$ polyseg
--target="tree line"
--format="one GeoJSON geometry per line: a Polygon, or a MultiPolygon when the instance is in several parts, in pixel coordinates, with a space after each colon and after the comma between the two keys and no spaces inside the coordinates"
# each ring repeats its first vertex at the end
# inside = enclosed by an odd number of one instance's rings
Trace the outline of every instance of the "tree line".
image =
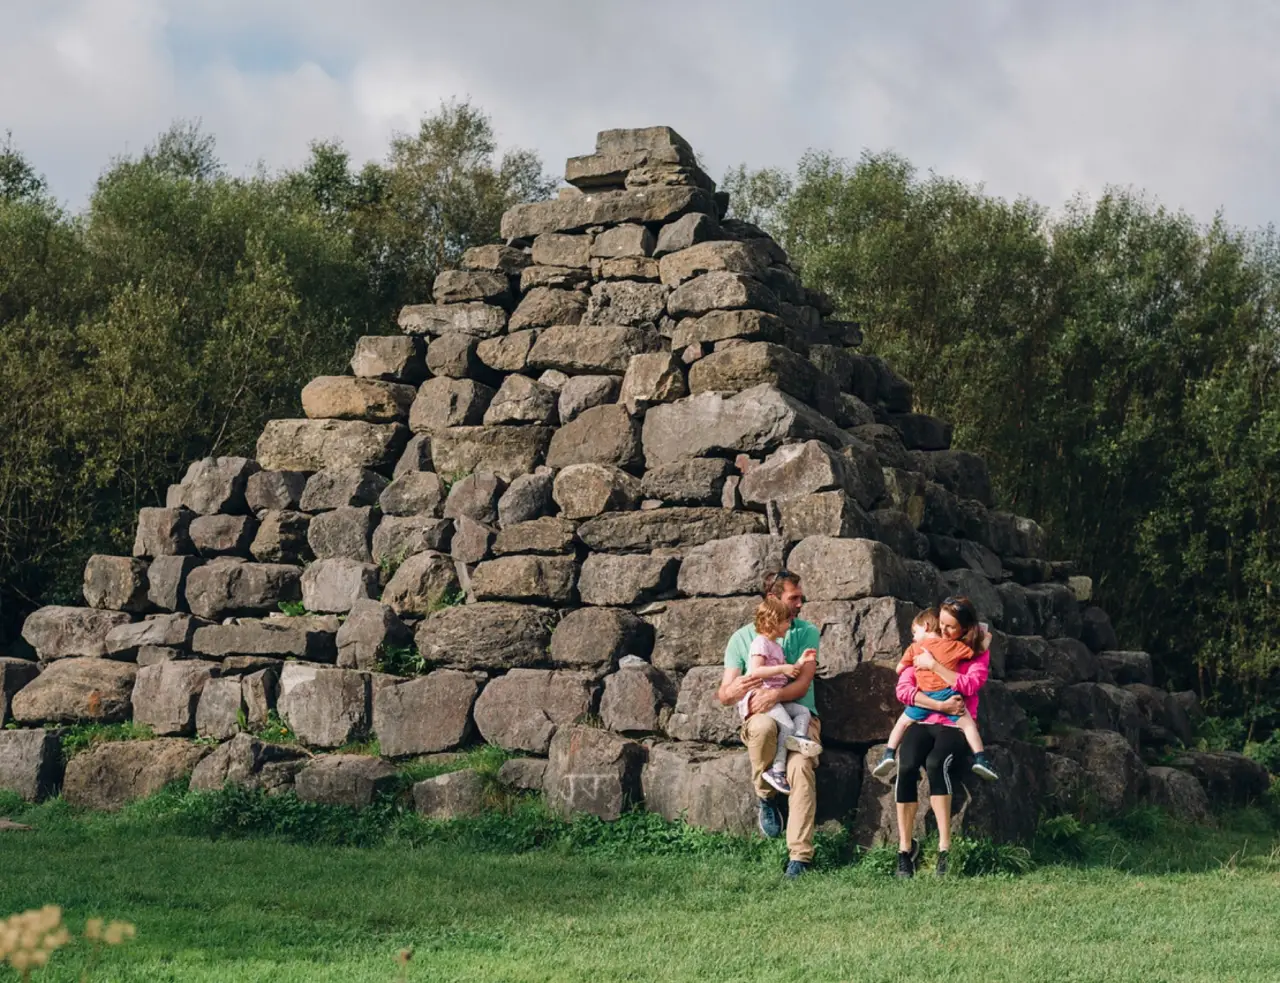
{"type": "MultiPolygon", "coordinates": [[[[775,234],[809,284],[829,292],[844,316],[864,323],[867,350],[883,355],[914,384],[919,408],[955,423],[957,444],[987,457],[1002,507],[1037,518],[1049,531],[1055,557],[1077,559],[1127,645],[1152,651],[1163,677],[1244,721],[1260,739],[1280,720],[1275,684],[1280,649],[1272,587],[1280,560],[1280,396],[1276,376],[1280,249],[1272,231],[1235,228],[1218,215],[1206,225],[1132,190],[1110,189],[1097,200],[1077,199],[1054,211],[937,175],[920,175],[900,155],[870,152],[855,162],[810,152],[791,170],[735,168],[725,178],[735,212],[775,234]]],[[[176,125],[140,156],[112,161],[76,215],[58,206],[36,170],[11,143],[0,146],[0,597],[0,639],[37,603],[76,602],[83,562],[94,551],[128,551],[137,508],[159,503],[190,460],[211,454],[249,453],[265,419],[298,414],[300,388],[315,375],[341,371],[358,335],[393,331],[398,306],[428,298],[432,279],[471,245],[496,240],[501,212],[518,201],[545,198],[555,186],[534,152],[498,153],[490,120],[475,106],[455,102],[424,118],[417,132],[394,137],[383,161],[356,168],[340,143],[317,141],[300,169],[233,177],[218,161],[213,139],[190,124],[176,125]]]]}

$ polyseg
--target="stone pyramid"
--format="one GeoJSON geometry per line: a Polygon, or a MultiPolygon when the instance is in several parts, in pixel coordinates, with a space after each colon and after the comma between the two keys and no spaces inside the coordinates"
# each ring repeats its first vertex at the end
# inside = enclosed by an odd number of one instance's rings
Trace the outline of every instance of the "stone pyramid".
{"type": "MultiPolygon", "coordinates": [[[[472,248],[434,283],[434,302],[401,311],[402,335],[360,338],[347,375],[316,378],[301,392],[305,418],[270,421],[250,458],[198,460],[160,508],[142,509],[132,557],[92,556],[85,569],[84,608],[48,607],[33,613],[23,629],[40,662],[0,661],[0,717],[19,726],[0,733],[0,784],[34,798],[61,786],[69,800],[110,807],[192,770],[196,788],[232,782],[356,805],[395,780],[392,761],[486,742],[529,755],[507,764],[503,778],[519,788],[544,790],[553,808],[612,817],[631,804],[719,829],[752,830],[753,801],[735,713],[714,700],[726,638],[752,615],[763,575],[785,565],[803,577],[807,617],[822,630],[818,700],[826,749],[819,772],[819,818],[849,821],[864,844],[887,835],[890,786],[864,774],[864,761],[897,717],[893,670],[916,612],[950,594],[968,594],[997,633],[980,719],[1004,780],[957,796],[966,831],[1006,839],[1028,838],[1042,808],[1074,808],[1084,793],[1113,810],[1147,799],[1196,817],[1215,799],[1246,799],[1266,777],[1239,756],[1184,753],[1172,767],[1146,766],[1142,753],[1190,740],[1195,695],[1156,689],[1149,655],[1121,650],[1106,613],[1089,604],[1090,581],[1050,558],[1036,522],[996,510],[984,460],[952,446],[949,424],[914,412],[912,387],[879,358],[860,353],[860,325],[835,319],[829,298],[804,286],[781,247],[754,225],[726,217],[728,203],[671,128],[602,131],[593,154],[570,159],[559,199],[514,207],[502,219],[503,244],[472,248]],[[130,720],[151,727],[158,739],[103,746],[60,767],[56,725],[130,720]],[[376,735],[381,756],[333,752],[376,735]],[[286,729],[318,757],[269,740],[286,729]]],[[[474,807],[475,775],[425,781],[413,790],[420,810],[445,816],[474,807]]]]}

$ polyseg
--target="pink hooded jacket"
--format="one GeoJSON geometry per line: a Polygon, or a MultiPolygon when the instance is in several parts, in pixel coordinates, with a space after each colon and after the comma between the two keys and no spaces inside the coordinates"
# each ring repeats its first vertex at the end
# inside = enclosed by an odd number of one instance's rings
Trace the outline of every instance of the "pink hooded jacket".
{"type": "MultiPolygon", "coordinates": [[[[988,679],[990,668],[990,651],[984,651],[971,660],[960,663],[956,670],[957,678],[951,688],[963,696],[967,711],[976,721],[979,701],[978,692],[988,679]]],[[[900,675],[896,687],[896,698],[906,706],[913,706],[916,695],[919,691],[914,666],[907,666],[900,675]]],[[[938,723],[950,726],[956,726],[945,714],[931,713],[922,723],[938,723]]]]}

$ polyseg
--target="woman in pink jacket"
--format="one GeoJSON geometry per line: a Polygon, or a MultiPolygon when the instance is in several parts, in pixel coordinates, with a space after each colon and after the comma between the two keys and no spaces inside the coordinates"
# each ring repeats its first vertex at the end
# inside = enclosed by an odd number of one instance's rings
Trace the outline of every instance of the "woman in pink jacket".
{"type": "Polygon", "coordinates": [[[919,844],[911,837],[918,809],[917,780],[922,766],[928,775],[931,806],[938,826],[939,846],[936,871],[940,876],[947,872],[951,835],[952,772],[957,759],[966,765],[970,754],[962,732],[945,716],[967,713],[977,719],[978,692],[988,679],[990,634],[980,622],[974,604],[966,597],[948,597],[939,609],[940,628],[945,637],[964,641],[974,649],[975,657],[960,663],[955,671],[947,670],[926,654],[916,657],[915,666],[906,668],[899,677],[895,693],[902,704],[936,711],[924,720],[908,727],[898,752],[899,763],[895,787],[896,810],[899,834],[898,877],[913,877],[919,844]],[[958,694],[942,702],[923,695],[916,684],[914,667],[932,669],[958,694]]]}

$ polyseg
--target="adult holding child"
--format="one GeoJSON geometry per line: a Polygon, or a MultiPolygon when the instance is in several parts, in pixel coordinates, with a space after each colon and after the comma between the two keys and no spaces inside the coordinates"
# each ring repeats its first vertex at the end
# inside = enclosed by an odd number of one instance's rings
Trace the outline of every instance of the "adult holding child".
{"type": "Polygon", "coordinates": [[[732,635],[725,649],[723,678],[716,695],[721,705],[737,707],[744,718],[740,735],[748,751],[759,812],[759,828],[765,837],[777,837],[783,828],[776,802],[780,794],[790,795],[786,830],[789,858],[785,875],[792,879],[804,873],[812,863],[816,800],[815,769],[819,752],[820,727],[812,689],[820,634],[816,626],[799,618],[804,601],[799,575],[784,569],[766,577],[762,589],[763,600],[753,620],[732,635]],[[791,721],[790,729],[782,724],[784,716],[791,721]]]}
{"type": "Polygon", "coordinates": [[[937,611],[941,636],[966,643],[972,650],[974,656],[948,669],[926,651],[914,656],[914,664],[905,667],[899,677],[895,693],[901,703],[928,711],[924,719],[910,723],[903,736],[899,751],[895,796],[899,841],[897,877],[913,877],[920,844],[911,837],[918,809],[917,780],[922,767],[928,776],[930,803],[938,828],[939,843],[936,874],[947,873],[951,836],[952,776],[957,758],[963,765],[971,752],[958,722],[965,714],[977,721],[978,693],[989,677],[991,638],[971,601],[965,597],[947,597],[937,611]],[[916,679],[916,670],[928,670],[940,677],[955,695],[940,701],[923,693],[916,679]]]}

